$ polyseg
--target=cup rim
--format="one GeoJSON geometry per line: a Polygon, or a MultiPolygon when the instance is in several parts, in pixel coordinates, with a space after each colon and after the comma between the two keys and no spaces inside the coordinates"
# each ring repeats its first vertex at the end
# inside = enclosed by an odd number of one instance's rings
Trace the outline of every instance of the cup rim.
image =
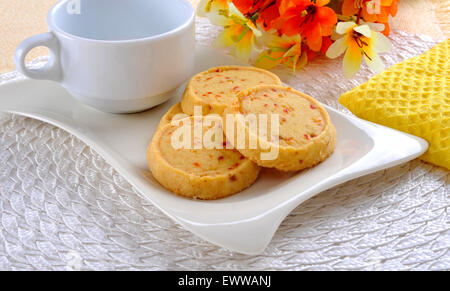
{"type": "Polygon", "coordinates": [[[155,35],[142,38],[119,40],[102,40],[83,37],[72,34],[65,31],[60,28],[56,24],[53,20],[53,15],[56,9],[71,0],[62,0],[52,6],[47,15],[47,24],[50,30],[62,35],[68,38],[89,42],[101,44],[114,44],[133,43],[150,41],[165,38],[179,33],[189,28],[194,21],[196,13],[194,8],[191,3],[186,0],[175,0],[181,2],[189,8],[191,14],[187,20],[180,25],[173,29],[160,34],[155,35]]]}

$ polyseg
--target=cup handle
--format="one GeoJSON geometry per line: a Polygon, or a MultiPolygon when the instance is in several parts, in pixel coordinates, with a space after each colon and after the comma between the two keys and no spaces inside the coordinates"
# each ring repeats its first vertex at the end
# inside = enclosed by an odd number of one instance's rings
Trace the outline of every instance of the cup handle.
{"type": "Polygon", "coordinates": [[[58,82],[62,81],[62,72],[60,62],[60,46],[58,40],[52,32],[48,32],[41,34],[35,35],[26,39],[20,43],[15,52],[15,63],[18,71],[29,78],[43,80],[52,80],[58,82]],[[36,69],[30,69],[25,66],[25,56],[34,48],[39,46],[44,46],[48,48],[50,53],[50,57],[47,63],[43,67],[36,69]]]}

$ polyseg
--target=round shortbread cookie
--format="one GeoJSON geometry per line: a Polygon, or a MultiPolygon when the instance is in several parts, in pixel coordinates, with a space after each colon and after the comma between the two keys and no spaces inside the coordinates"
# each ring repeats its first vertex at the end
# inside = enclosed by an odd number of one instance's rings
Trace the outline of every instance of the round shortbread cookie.
{"type": "Polygon", "coordinates": [[[166,125],[167,124],[171,123],[172,120],[178,120],[179,119],[188,117],[188,115],[184,113],[181,107],[181,103],[179,102],[172,106],[164,116],[162,117],[158,126],[158,129],[166,125]]]}
{"type": "Polygon", "coordinates": [[[316,100],[309,96],[290,88],[276,85],[264,85],[248,89],[239,93],[235,102],[225,110],[224,115],[231,114],[235,115],[234,123],[237,129],[232,132],[225,131],[228,139],[242,154],[259,165],[265,167],[274,168],[284,171],[296,171],[311,167],[323,161],[331,155],[335,148],[336,142],[336,131],[327,112],[316,100]],[[250,117],[256,118],[257,122],[266,125],[267,129],[251,126],[249,122],[250,117]],[[242,132],[240,138],[245,140],[245,146],[239,147],[238,132],[242,132]],[[278,126],[278,132],[271,127],[272,118],[274,122],[274,126],[278,126]],[[268,122],[262,121],[263,116],[268,122]],[[252,148],[252,142],[257,145],[252,148]],[[278,115],[278,122],[275,121],[278,115]]]}
{"type": "Polygon", "coordinates": [[[282,84],[278,76],[268,71],[254,67],[236,66],[224,66],[209,69],[192,77],[187,86],[182,98],[182,108],[185,113],[189,115],[194,115],[194,106],[201,106],[203,115],[212,114],[222,114],[224,110],[234,99],[237,93],[243,90],[257,85],[272,84],[282,84]]]}
{"type": "MultiPolygon", "coordinates": [[[[189,117],[178,120],[177,124],[171,123],[165,125],[157,130],[147,150],[147,160],[151,171],[156,180],[164,187],[179,195],[192,198],[210,200],[226,197],[241,191],[253,184],[258,176],[260,168],[236,150],[230,149],[218,149],[214,148],[208,149],[200,142],[201,149],[192,149],[200,144],[194,133],[193,124],[198,121],[202,122],[208,117],[189,117]],[[176,143],[181,140],[180,133],[187,121],[190,125],[187,131],[191,133],[190,149],[181,148],[176,143]]],[[[221,126],[221,122],[209,125],[203,124],[202,135],[219,126],[221,138],[214,139],[214,145],[223,144],[225,140],[221,126]]]]}

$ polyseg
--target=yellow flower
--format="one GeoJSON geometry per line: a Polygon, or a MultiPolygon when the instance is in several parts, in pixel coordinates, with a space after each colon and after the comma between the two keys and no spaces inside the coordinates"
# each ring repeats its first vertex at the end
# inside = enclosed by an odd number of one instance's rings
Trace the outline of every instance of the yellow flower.
{"type": "Polygon", "coordinates": [[[257,66],[266,69],[271,69],[280,64],[283,64],[295,70],[306,65],[307,61],[307,56],[306,52],[302,51],[302,39],[299,34],[289,37],[285,35],[280,36],[275,32],[270,31],[264,33],[262,39],[264,43],[269,49],[260,54],[255,64],[257,66]]]}
{"type": "Polygon", "coordinates": [[[224,30],[213,43],[213,46],[221,48],[231,47],[231,54],[241,60],[241,61],[248,62],[253,52],[259,49],[259,42],[256,40],[261,36],[261,32],[252,21],[248,19],[237,9],[233,3],[229,3],[228,7],[228,16],[223,24],[224,30]]]}
{"type": "Polygon", "coordinates": [[[362,57],[364,57],[366,64],[376,72],[380,72],[384,70],[385,66],[378,54],[391,50],[391,44],[388,38],[379,32],[384,29],[384,25],[380,24],[371,24],[365,23],[359,26],[353,22],[339,22],[336,27],[336,33],[339,35],[343,35],[343,37],[337,39],[328,49],[326,55],[330,58],[336,58],[345,52],[343,63],[343,67],[346,78],[351,78],[360,68],[362,57]]]}
{"type": "Polygon", "coordinates": [[[213,25],[220,26],[224,26],[227,22],[228,12],[229,14],[228,8],[228,4],[231,0],[201,0],[197,7],[197,15],[203,17],[207,17],[213,25]]]}

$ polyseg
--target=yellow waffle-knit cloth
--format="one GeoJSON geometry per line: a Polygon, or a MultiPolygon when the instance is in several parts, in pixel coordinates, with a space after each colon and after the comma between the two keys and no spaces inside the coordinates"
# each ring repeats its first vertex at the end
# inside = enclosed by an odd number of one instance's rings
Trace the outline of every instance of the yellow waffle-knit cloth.
{"type": "Polygon", "coordinates": [[[389,68],[385,71],[376,75],[365,83],[342,95],[339,100],[341,104],[345,106],[358,117],[386,126],[418,136],[428,141],[430,145],[429,149],[420,159],[441,166],[450,170],[450,78],[449,65],[450,39],[447,40],[437,45],[422,55],[404,61],[389,68]]]}

